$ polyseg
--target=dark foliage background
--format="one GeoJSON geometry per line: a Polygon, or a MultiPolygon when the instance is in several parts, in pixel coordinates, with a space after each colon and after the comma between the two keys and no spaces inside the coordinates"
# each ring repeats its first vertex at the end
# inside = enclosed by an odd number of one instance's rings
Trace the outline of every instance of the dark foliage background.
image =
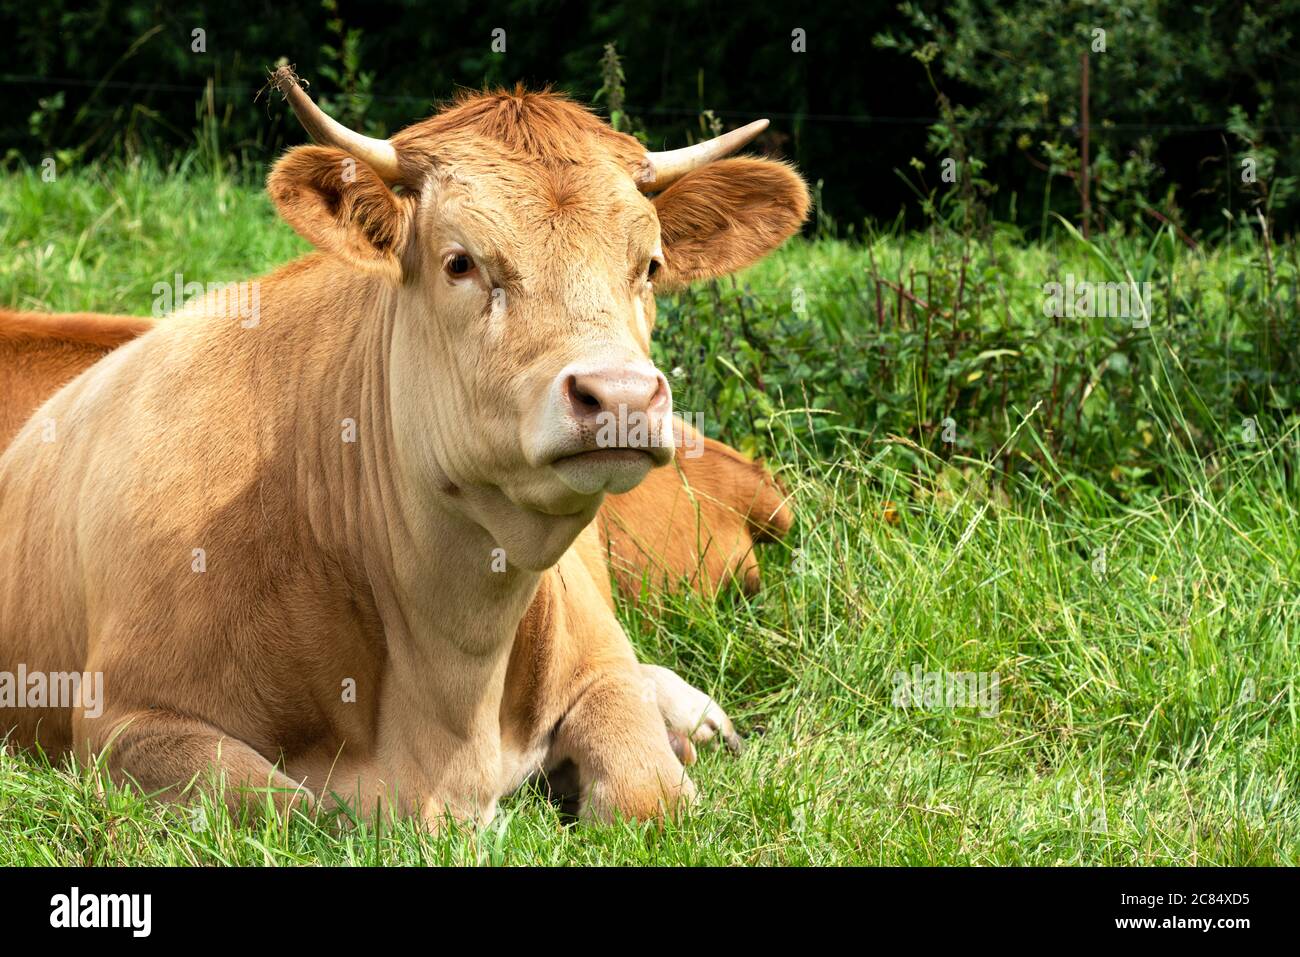
{"type": "Polygon", "coordinates": [[[1267,203],[1279,231],[1294,228],[1297,206],[1292,169],[1300,152],[1300,0],[1255,3],[981,2],[977,0],[792,4],[759,0],[734,7],[692,0],[668,4],[532,0],[302,4],[44,0],[40,4],[0,0],[0,149],[10,164],[56,154],[70,162],[127,152],[169,156],[194,148],[196,134],[259,171],[284,144],[302,139],[283,109],[253,100],[267,69],[283,56],[312,82],[312,91],[345,121],[382,134],[424,115],[459,85],[552,84],[590,102],[601,87],[604,45],[616,44],[626,78],[626,112],[655,146],[678,145],[705,133],[708,109],[726,127],[762,114],[774,121],[764,149],[792,157],[823,190],[823,208],[846,230],[868,216],[890,220],[939,182],[939,159],[953,154],[954,137],[971,158],[987,203],[996,217],[1037,225],[1046,207],[1077,219],[1079,61],[1099,27],[1107,31],[1107,50],[1092,54],[1092,156],[1101,223],[1167,217],[1191,233],[1223,230],[1223,212],[1267,203]],[[1258,157],[1261,179],[1244,189],[1237,171],[1244,155],[1258,157]],[[793,29],[806,30],[807,53],[791,52],[793,29]],[[492,32],[506,30],[506,53],[492,52],[492,32]],[[192,51],[194,29],[205,30],[206,52],[192,51]]]}

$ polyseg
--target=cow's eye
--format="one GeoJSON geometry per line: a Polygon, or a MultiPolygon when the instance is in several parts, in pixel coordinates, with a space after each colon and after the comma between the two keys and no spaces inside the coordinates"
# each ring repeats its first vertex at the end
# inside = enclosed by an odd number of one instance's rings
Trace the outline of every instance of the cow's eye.
{"type": "Polygon", "coordinates": [[[648,265],[646,276],[647,280],[653,281],[661,266],[661,262],[657,257],[651,259],[648,265]]]}
{"type": "Polygon", "coordinates": [[[476,267],[474,260],[467,253],[455,253],[446,259],[444,267],[447,274],[454,278],[463,278],[473,272],[476,267]]]}

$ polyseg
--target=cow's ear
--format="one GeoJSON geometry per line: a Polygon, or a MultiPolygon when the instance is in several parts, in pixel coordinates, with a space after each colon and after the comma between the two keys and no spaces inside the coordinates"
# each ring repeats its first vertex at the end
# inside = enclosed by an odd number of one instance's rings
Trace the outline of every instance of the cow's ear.
{"type": "Polygon", "coordinates": [[[733,158],[713,162],[682,177],[653,199],[659,220],[665,263],[654,281],[657,288],[671,289],[694,281],[722,276],[755,263],[799,230],[808,212],[809,198],[805,183],[788,165],[776,161],[752,158],[733,158]]]}
{"type": "Polygon", "coordinates": [[[401,278],[401,255],[411,228],[411,204],[393,192],[368,165],[339,149],[315,146],[300,146],[286,153],[274,166],[268,178],[268,191],[281,216],[303,237],[321,251],[342,257],[358,268],[396,280],[401,278]]]}

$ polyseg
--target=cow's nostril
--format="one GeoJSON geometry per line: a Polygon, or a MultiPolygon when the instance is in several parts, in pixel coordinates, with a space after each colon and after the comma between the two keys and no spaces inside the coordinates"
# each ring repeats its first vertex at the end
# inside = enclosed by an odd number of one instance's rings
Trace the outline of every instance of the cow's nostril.
{"type": "Polygon", "coordinates": [[[564,371],[560,380],[563,414],[581,422],[599,424],[606,415],[616,415],[619,421],[627,420],[627,428],[657,427],[658,420],[671,406],[671,392],[665,379],[656,369],[629,365],[593,370],[564,371]]]}
{"type": "Polygon", "coordinates": [[[657,374],[654,393],[649,404],[649,408],[655,408],[662,405],[668,401],[669,397],[669,388],[666,379],[661,375],[657,374]]]}
{"type": "Polygon", "coordinates": [[[570,398],[574,405],[579,411],[596,412],[602,408],[602,403],[595,395],[581,387],[576,376],[570,376],[568,380],[568,391],[570,398]]]}

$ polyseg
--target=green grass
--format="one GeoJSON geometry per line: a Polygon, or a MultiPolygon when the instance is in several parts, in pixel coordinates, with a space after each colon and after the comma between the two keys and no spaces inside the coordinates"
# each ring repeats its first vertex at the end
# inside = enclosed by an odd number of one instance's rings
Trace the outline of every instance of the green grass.
{"type": "MultiPolygon", "coordinates": [[[[787,543],[765,549],[765,590],[753,601],[730,595],[718,606],[683,598],[652,614],[625,607],[621,615],[644,658],[671,666],[720,700],[750,739],[742,757],[707,751],[693,773],[704,799],[683,821],[660,830],[647,826],[568,827],[535,792],[509,798],[489,828],[430,836],[413,827],[255,814],[237,823],[218,808],[179,811],[104,785],[95,774],[9,753],[0,757],[0,864],[1223,864],[1300,864],[1298,673],[1300,543],[1294,427],[1270,431],[1253,445],[1222,436],[1209,455],[1190,439],[1189,408],[1197,399],[1176,370],[1201,358],[1152,341],[1154,377],[1143,394],[1161,481],[1132,481],[1117,495],[1088,478],[1099,463],[1061,460],[1031,395],[1015,396],[996,447],[965,446],[938,456],[877,408],[876,383],[841,384],[842,406],[813,415],[767,357],[767,389],[689,352],[717,329],[688,330],[680,320],[739,324],[726,290],[747,285],[766,301],[795,285],[822,290],[863,265],[863,247],[797,242],[733,285],[664,304],[663,364],[679,363],[698,402],[737,394],[767,401],[760,423],[738,413],[705,419],[729,441],[749,440],[768,453],[792,489],[799,522],[787,543]],[[895,708],[893,675],[918,665],[925,671],[998,673],[1001,696],[998,710],[895,708]],[[990,470],[1006,447],[1024,449],[1037,465],[1009,477],[990,470]],[[874,436],[837,420],[835,414],[884,418],[874,436]]],[[[22,173],[0,180],[0,303],[22,307],[148,313],[152,286],[178,270],[199,281],[245,278],[304,249],[256,188],[201,174],[165,175],[147,166],[45,182],[22,173]]],[[[825,294],[812,300],[804,323],[819,328],[876,322],[825,294]]],[[[1049,251],[1002,244],[1008,269],[1033,278],[1049,251]]],[[[882,238],[872,255],[894,263],[916,251],[916,239],[882,238]]],[[[1220,330],[1231,304],[1204,296],[1193,319],[1220,330]]],[[[1229,257],[1212,254],[1178,268],[1230,272],[1229,257]]]]}

